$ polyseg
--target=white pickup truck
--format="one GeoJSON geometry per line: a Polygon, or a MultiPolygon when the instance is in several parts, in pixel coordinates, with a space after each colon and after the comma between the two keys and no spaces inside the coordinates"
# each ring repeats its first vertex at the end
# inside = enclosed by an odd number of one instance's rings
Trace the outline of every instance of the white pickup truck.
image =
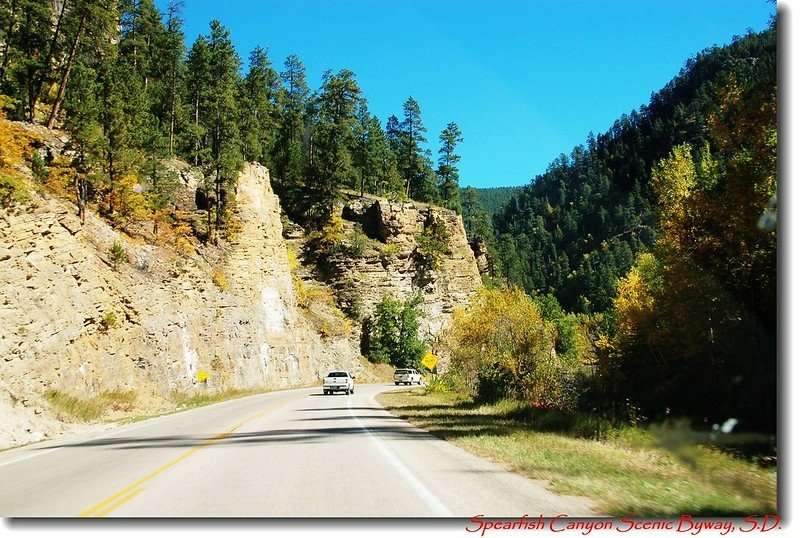
{"type": "Polygon", "coordinates": [[[332,371],[324,378],[323,385],[323,394],[327,395],[339,391],[343,392],[346,394],[354,394],[354,377],[349,372],[343,371],[332,371]]]}
{"type": "Polygon", "coordinates": [[[395,385],[399,385],[401,383],[410,385],[415,383],[421,385],[422,382],[421,375],[416,369],[397,369],[394,374],[394,381],[395,385]]]}

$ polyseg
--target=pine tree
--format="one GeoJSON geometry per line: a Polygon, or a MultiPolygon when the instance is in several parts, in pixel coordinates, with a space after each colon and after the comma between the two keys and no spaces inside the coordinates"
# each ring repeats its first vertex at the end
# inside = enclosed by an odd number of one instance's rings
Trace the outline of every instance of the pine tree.
{"type": "Polygon", "coordinates": [[[456,146],[463,141],[462,135],[460,130],[455,122],[450,122],[442,132],[439,137],[442,144],[439,150],[439,166],[436,173],[439,179],[438,185],[439,197],[443,206],[460,213],[461,209],[458,180],[459,176],[457,165],[461,157],[455,153],[456,146]]]}
{"type": "Polygon", "coordinates": [[[164,62],[163,58],[175,54],[171,47],[168,30],[161,21],[161,15],[151,0],[129,0],[122,3],[121,22],[122,33],[119,45],[119,60],[127,63],[131,77],[136,77],[136,84],[128,88],[129,92],[135,89],[140,93],[128,99],[139,104],[134,116],[130,115],[131,145],[143,154],[137,169],[142,182],[148,185],[149,202],[156,211],[162,209],[171,197],[174,186],[173,182],[165,180],[165,171],[160,161],[170,154],[167,126],[170,112],[170,93],[176,93],[168,88],[172,81],[170,75],[170,62],[164,62]]]}
{"type": "Polygon", "coordinates": [[[353,159],[350,149],[354,144],[355,137],[354,132],[358,104],[361,99],[361,91],[356,82],[352,71],[345,69],[335,74],[328,72],[324,73],[322,90],[319,99],[319,119],[314,130],[314,138],[316,142],[312,150],[311,181],[307,184],[308,194],[306,208],[306,215],[309,221],[320,225],[327,221],[332,211],[334,200],[341,188],[355,186],[357,174],[353,166],[353,159]]]}
{"type": "Polygon", "coordinates": [[[377,117],[369,113],[366,100],[362,99],[359,104],[356,116],[354,144],[353,153],[355,166],[359,175],[361,196],[367,190],[377,193],[378,185],[380,181],[383,153],[388,145],[377,117]]]}
{"type": "Polygon", "coordinates": [[[164,61],[160,47],[165,40],[167,30],[162,22],[160,13],[155,6],[153,0],[122,0],[121,5],[120,25],[122,30],[120,42],[118,47],[120,55],[126,57],[142,80],[142,84],[145,91],[151,90],[150,86],[153,79],[159,79],[164,77],[163,71],[168,65],[164,61]]]}
{"type": "Polygon", "coordinates": [[[463,211],[462,215],[466,233],[469,240],[473,240],[488,241],[492,236],[492,230],[489,217],[478,198],[478,194],[475,188],[468,187],[463,190],[461,205],[463,211]]]}
{"type": "Polygon", "coordinates": [[[176,145],[175,140],[176,130],[182,118],[181,113],[182,107],[180,90],[183,79],[185,68],[183,60],[185,49],[184,37],[180,15],[182,4],[181,0],[170,0],[167,9],[167,19],[166,32],[162,46],[166,67],[168,71],[166,79],[163,85],[164,91],[164,100],[166,112],[164,121],[167,125],[168,146],[170,155],[174,155],[176,145]]]}
{"type": "Polygon", "coordinates": [[[276,138],[277,124],[277,98],[279,82],[278,75],[272,67],[266,50],[260,46],[251,51],[249,71],[243,82],[240,92],[240,105],[242,116],[242,137],[244,158],[249,161],[256,161],[269,167],[270,161],[269,154],[276,138]]]}
{"type": "Polygon", "coordinates": [[[17,116],[33,123],[35,108],[41,89],[41,84],[49,69],[49,64],[44,61],[49,59],[48,46],[53,41],[49,40],[52,14],[49,4],[34,0],[18,0],[13,3],[11,12],[18,23],[10,25],[10,30],[5,45],[5,57],[2,64],[8,68],[8,74],[4,68],[1,76],[9,79],[11,92],[16,98],[17,116]]]}
{"type": "Polygon", "coordinates": [[[405,190],[406,196],[423,201],[431,201],[431,193],[430,176],[427,172],[431,169],[421,145],[427,142],[425,135],[427,131],[423,124],[419,104],[410,96],[403,105],[403,121],[399,123],[399,130],[397,142],[398,169],[405,182],[405,190]]]}
{"type": "MultiPolygon", "coordinates": [[[[208,38],[210,85],[204,121],[208,135],[209,159],[206,173],[213,186],[215,217],[215,227],[218,232],[225,221],[228,202],[227,198],[232,194],[236,177],[243,161],[238,123],[239,115],[236,94],[239,67],[241,62],[230,38],[230,33],[218,20],[210,22],[211,32],[208,38]]],[[[212,241],[217,239],[212,233],[212,241]]]]}
{"type": "Polygon", "coordinates": [[[71,165],[75,168],[74,185],[79,216],[84,223],[86,206],[98,186],[94,182],[93,169],[99,167],[99,157],[101,153],[102,129],[100,122],[101,106],[100,96],[102,84],[98,79],[96,71],[82,62],[76,62],[72,79],[72,91],[67,94],[64,103],[65,118],[64,127],[70,134],[70,148],[75,154],[71,165]]]}
{"type": "Polygon", "coordinates": [[[370,130],[370,139],[373,144],[374,152],[378,162],[378,171],[375,177],[375,184],[373,190],[377,195],[400,196],[404,193],[404,183],[397,169],[397,155],[391,148],[391,144],[388,137],[381,129],[377,118],[374,118],[374,122],[371,123],[370,130]]]}
{"type": "Polygon", "coordinates": [[[205,127],[200,119],[205,116],[205,110],[211,91],[210,51],[207,38],[199,35],[189,51],[186,62],[186,99],[189,109],[190,122],[187,128],[187,152],[195,166],[199,166],[205,163],[207,159],[207,146],[205,142],[206,134],[205,127]]]}
{"type": "Polygon", "coordinates": [[[106,210],[109,217],[121,219],[118,223],[124,225],[128,217],[120,203],[124,197],[122,180],[137,164],[138,160],[135,151],[137,139],[141,133],[142,123],[146,121],[146,102],[141,81],[130,64],[119,58],[102,64],[99,72],[102,83],[102,101],[100,118],[102,127],[102,155],[103,175],[106,191],[106,210]],[[117,215],[118,210],[123,210],[123,214],[117,215]]]}
{"type": "Polygon", "coordinates": [[[57,93],[46,124],[47,128],[53,128],[56,121],[68,87],[71,72],[82,48],[87,47],[94,52],[106,56],[112,41],[109,37],[115,35],[114,28],[118,21],[117,14],[117,6],[115,0],[75,0],[70,10],[65,14],[64,23],[66,27],[64,35],[69,36],[68,47],[65,52],[65,61],[60,68],[61,73],[58,85],[57,93]]]}
{"type": "Polygon", "coordinates": [[[298,56],[291,55],[284,61],[284,70],[279,74],[283,85],[278,92],[278,104],[280,123],[272,153],[272,159],[275,169],[274,177],[276,190],[283,197],[284,207],[291,212],[296,208],[294,201],[301,197],[306,170],[306,153],[303,149],[309,89],[306,82],[305,69],[298,56]]]}
{"type": "Polygon", "coordinates": [[[385,130],[390,149],[397,155],[399,155],[401,148],[401,128],[399,120],[395,115],[391,115],[387,121],[385,130]]]}

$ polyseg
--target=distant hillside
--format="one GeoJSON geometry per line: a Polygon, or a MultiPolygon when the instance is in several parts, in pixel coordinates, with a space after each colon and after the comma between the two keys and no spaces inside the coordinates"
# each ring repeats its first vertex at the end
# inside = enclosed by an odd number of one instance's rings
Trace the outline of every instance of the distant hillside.
{"type": "MultiPolygon", "coordinates": [[[[521,185],[514,187],[503,187],[481,188],[475,188],[479,202],[482,207],[489,216],[493,215],[500,212],[510,199],[521,192],[523,188],[521,185]]],[[[462,206],[464,203],[464,194],[467,189],[462,187],[461,192],[461,196],[462,206]]]]}
{"type": "MultiPolygon", "coordinates": [[[[602,312],[611,307],[618,279],[627,273],[639,251],[652,249],[660,232],[657,217],[659,209],[651,184],[651,169],[681,144],[689,144],[695,161],[699,163],[706,144],[712,158],[727,167],[729,138],[744,137],[743,127],[762,120],[761,129],[775,128],[776,117],[759,118],[775,98],[776,70],[776,31],[771,29],[737,38],[730,45],[704,50],[691,59],[673,80],[653,95],[649,105],[622,115],[606,133],[588,136],[587,145],[574,148],[568,155],[562,153],[528,188],[520,189],[493,220],[498,238],[505,234],[508,244],[502,251],[510,255],[499,265],[505,268],[503,277],[530,292],[553,293],[565,308],[574,311],[602,312]],[[740,125],[729,126],[722,122],[736,110],[743,110],[740,125]]],[[[766,205],[769,196],[759,191],[761,205],[766,205]]]]}
{"type": "Polygon", "coordinates": [[[774,20],[771,29],[735,38],[731,44],[701,51],[645,106],[622,116],[605,134],[589,135],[586,144],[558,157],[541,176],[511,199],[493,219],[497,257],[492,266],[499,280],[518,285],[533,295],[552,294],[565,310],[593,315],[605,324],[589,329],[597,335],[596,381],[605,402],[629,402],[640,416],[667,418],[687,416],[707,425],[733,417],[743,429],[774,433],[776,425],[777,289],[777,32],[774,20]]]}

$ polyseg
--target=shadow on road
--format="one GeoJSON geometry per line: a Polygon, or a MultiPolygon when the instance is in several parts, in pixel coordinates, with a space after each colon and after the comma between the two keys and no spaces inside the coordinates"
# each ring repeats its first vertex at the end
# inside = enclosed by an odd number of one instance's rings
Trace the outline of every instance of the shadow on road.
{"type": "MultiPolygon", "coordinates": [[[[263,443],[324,443],[334,441],[345,436],[366,436],[371,433],[387,439],[413,439],[430,438],[430,434],[419,430],[392,416],[382,415],[354,415],[357,419],[368,420],[373,419],[399,421],[398,425],[369,425],[369,430],[356,424],[326,427],[309,428],[302,426],[295,429],[279,429],[250,432],[234,432],[225,436],[216,433],[211,434],[161,436],[137,436],[111,437],[91,440],[78,443],[68,443],[54,446],[59,448],[104,447],[119,450],[128,450],[173,447],[194,447],[208,442],[211,447],[223,447],[227,445],[245,445],[263,443]]],[[[336,415],[338,416],[298,419],[298,422],[324,420],[349,420],[352,424],[353,416],[336,415]]],[[[366,408],[374,411],[378,408],[366,408]]],[[[50,445],[48,450],[55,447],[50,445]]]]}

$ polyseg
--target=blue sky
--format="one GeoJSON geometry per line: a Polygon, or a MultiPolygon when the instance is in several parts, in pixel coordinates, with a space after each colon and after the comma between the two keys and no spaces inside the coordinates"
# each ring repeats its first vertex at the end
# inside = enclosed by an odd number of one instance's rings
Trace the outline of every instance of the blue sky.
{"type": "MultiPolygon", "coordinates": [[[[734,36],[764,29],[776,7],[765,0],[393,0],[183,0],[186,40],[189,47],[199,34],[208,34],[209,20],[218,19],[227,27],[245,65],[251,50],[259,44],[267,49],[274,66],[280,71],[288,54],[297,54],[305,65],[310,87],[318,89],[323,70],[352,69],[373,113],[384,123],[391,114],[401,116],[403,102],[411,95],[419,102],[430,148],[436,157],[439,134],[450,120],[458,123],[465,141],[459,146],[461,186],[485,187],[527,184],[558,156],[585,142],[588,132],[604,133],[621,114],[638,108],[677,74],[687,59],[707,47],[729,43],[734,36]]],[[[163,11],[167,0],[158,0],[157,4],[163,11]]]]}

